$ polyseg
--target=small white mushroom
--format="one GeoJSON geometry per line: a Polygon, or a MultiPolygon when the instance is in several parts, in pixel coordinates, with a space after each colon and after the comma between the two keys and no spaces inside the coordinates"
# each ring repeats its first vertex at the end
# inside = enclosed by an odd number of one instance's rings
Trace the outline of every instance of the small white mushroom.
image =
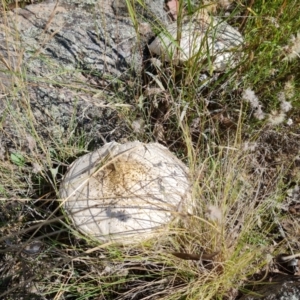
{"type": "Polygon", "coordinates": [[[191,17],[184,17],[182,20],[181,28],[177,28],[177,22],[169,24],[163,32],[161,32],[149,46],[149,49],[152,54],[160,55],[163,60],[175,63],[182,63],[194,58],[193,62],[198,62],[206,65],[205,70],[223,71],[229,68],[234,68],[237,64],[241,56],[241,46],[243,43],[243,37],[239,32],[227,23],[219,18],[213,17],[202,11],[191,17]]]}
{"type": "Polygon", "coordinates": [[[185,206],[191,202],[190,186],[187,167],[179,160],[165,147],[156,143],[145,144],[136,141],[120,145],[116,142],[108,143],[98,150],[83,156],[76,160],[70,167],[61,184],[60,193],[64,207],[77,229],[83,233],[104,241],[116,241],[124,243],[132,243],[146,239],[155,234],[165,226],[179,211],[183,213],[185,206]]]}

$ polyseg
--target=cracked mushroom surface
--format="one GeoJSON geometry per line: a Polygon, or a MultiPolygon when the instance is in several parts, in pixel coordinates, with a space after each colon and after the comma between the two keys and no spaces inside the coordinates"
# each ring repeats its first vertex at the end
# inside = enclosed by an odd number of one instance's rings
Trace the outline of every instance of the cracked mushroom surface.
{"type": "Polygon", "coordinates": [[[225,21],[220,18],[209,16],[204,10],[191,17],[186,16],[179,22],[174,22],[166,26],[165,30],[160,33],[148,47],[151,53],[159,56],[164,60],[175,64],[184,63],[192,59],[196,62],[205,70],[212,70],[218,72],[222,72],[229,68],[233,68],[237,66],[242,56],[242,46],[244,41],[243,37],[239,31],[232,27],[225,21]]]}

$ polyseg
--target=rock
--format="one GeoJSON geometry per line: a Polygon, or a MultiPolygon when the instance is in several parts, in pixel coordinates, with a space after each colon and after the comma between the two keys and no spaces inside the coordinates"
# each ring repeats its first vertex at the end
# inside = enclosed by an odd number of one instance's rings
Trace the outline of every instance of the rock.
{"type": "Polygon", "coordinates": [[[144,144],[136,141],[121,145],[115,142],[106,144],[100,149],[83,156],[78,159],[71,165],[60,186],[60,197],[68,214],[79,231],[102,241],[116,241],[124,243],[130,243],[139,242],[159,232],[174,217],[178,211],[184,212],[191,204],[190,186],[187,167],[162,145],[156,143],[144,144]]]}
{"type": "Polygon", "coordinates": [[[256,287],[252,295],[245,295],[237,299],[242,300],[300,300],[300,277],[296,276],[279,274],[272,278],[271,282],[264,283],[260,283],[256,287]]]}
{"type": "Polygon", "coordinates": [[[241,47],[243,43],[243,37],[239,32],[224,21],[218,18],[209,15],[203,12],[197,14],[191,18],[187,16],[183,18],[181,30],[177,30],[177,21],[167,26],[165,31],[161,32],[149,46],[149,49],[151,53],[161,56],[163,60],[170,62],[171,61],[176,64],[185,62],[192,60],[205,70],[224,71],[229,68],[234,68],[238,63],[241,56],[241,47]],[[180,43],[177,42],[177,35],[180,31],[180,43]]]}
{"type": "MultiPolygon", "coordinates": [[[[135,12],[138,15],[142,16],[148,20],[153,24],[157,23],[168,24],[169,20],[168,13],[163,9],[165,4],[165,0],[143,0],[143,5],[142,5],[137,1],[131,3],[135,12]]],[[[130,14],[128,10],[126,0],[113,0],[112,6],[116,15],[130,16],[130,14]]]]}
{"type": "MultiPolygon", "coordinates": [[[[130,107],[133,98],[132,83],[141,81],[141,76],[143,49],[149,37],[138,33],[130,18],[115,14],[112,5],[113,0],[88,2],[64,0],[58,2],[54,0],[46,0],[41,3],[31,5],[8,12],[0,20],[0,58],[0,95],[1,99],[0,108],[2,129],[0,133],[1,154],[19,149],[27,153],[31,153],[26,137],[30,135],[40,142],[36,144],[39,149],[56,148],[58,144],[83,139],[86,144],[97,148],[105,142],[125,138],[130,131],[127,125],[120,117],[116,108],[119,103],[118,96],[130,107]]],[[[154,8],[164,10],[160,5],[162,0],[149,1],[148,14],[154,8]]],[[[141,17],[143,27],[147,20],[141,17]]]]}

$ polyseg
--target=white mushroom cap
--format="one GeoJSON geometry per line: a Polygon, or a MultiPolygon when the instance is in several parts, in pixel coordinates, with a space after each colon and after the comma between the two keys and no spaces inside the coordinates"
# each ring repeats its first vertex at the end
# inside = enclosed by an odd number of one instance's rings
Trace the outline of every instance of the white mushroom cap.
{"type": "Polygon", "coordinates": [[[126,243],[138,242],[153,235],[173,218],[178,211],[182,210],[186,203],[191,202],[190,186],[187,167],[179,160],[165,147],[156,143],[145,144],[138,142],[131,142],[123,145],[113,142],[105,145],[98,150],[85,155],[77,159],[70,167],[62,182],[60,189],[60,197],[64,203],[64,207],[78,230],[103,241],[111,240],[126,243]]]}
{"type": "Polygon", "coordinates": [[[232,68],[236,66],[241,55],[241,49],[237,49],[243,44],[243,37],[238,31],[221,19],[206,15],[198,15],[190,19],[186,17],[182,20],[182,25],[181,30],[177,30],[177,22],[168,25],[165,31],[161,32],[149,46],[150,53],[161,56],[163,60],[175,63],[181,62],[185,62],[193,58],[197,61],[202,62],[209,61],[209,65],[208,69],[212,69],[215,71],[223,71],[228,67],[232,68]],[[181,40],[177,41],[177,33],[180,32],[181,40]]]}

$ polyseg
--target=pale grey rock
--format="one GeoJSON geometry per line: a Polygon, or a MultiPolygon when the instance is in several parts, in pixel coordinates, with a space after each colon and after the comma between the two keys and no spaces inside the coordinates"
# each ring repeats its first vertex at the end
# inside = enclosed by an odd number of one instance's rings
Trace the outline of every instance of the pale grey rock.
{"type": "MultiPolygon", "coordinates": [[[[140,81],[143,57],[142,51],[149,36],[138,35],[129,17],[115,14],[112,4],[112,0],[87,2],[63,0],[56,5],[56,1],[47,0],[37,4],[29,5],[22,9],[15,9],[0,21],[0,90],[1,94],[0,113],[2,117],[2,128],[0,135],[2,149],[9,151],[18,148],[28,151],[26,135],[38,136],[47,147],[68,139],[72,134],[74,138],[84,135],[84,139],[95,146],[125,137],[128,130],[127,126],[119,117],[114,105],[118,96],[130,105],[133,98],[128,82],[140,81]]],[[[152,1],[148,12],[153,8],[160,9],[156,1],[152,1]]],[[[145,17],[141,15],[141,22],[145,22],[145,17]]]]}
{"type": "Polygon", "coordinates": [[[279,274],[273,278],[271,282],[266,282],[266,284],[259,283],[259,284],[255,289],[255,294],[251,295],[245,295],[238,299],[241,300],[300,300],[300,277],[291,275],[285,275],[279,274]]]}
{"type": "MultiPolygon", "coordinates": [[[[165,9],[164,11],[165,0],[144,0],[142,5],[141,5],[136,1],[137,2],[132,2],[135,12],[139,15],[143,17],[153,24],[158,23],[164,24],[168,24],[170,20],[168,13],[165,9]]],[[[112,6],[117,16],[118,15],[129,16],[129,12],[127,7],[126,0],[113,0],[112,6]]]]}

